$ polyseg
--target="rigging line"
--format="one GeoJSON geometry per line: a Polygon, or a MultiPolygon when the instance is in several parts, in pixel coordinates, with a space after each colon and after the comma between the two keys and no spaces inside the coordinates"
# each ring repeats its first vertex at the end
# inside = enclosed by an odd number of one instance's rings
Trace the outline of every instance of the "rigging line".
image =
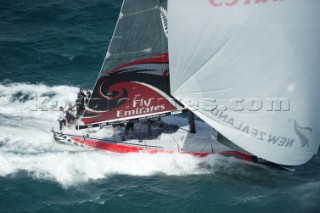
{"type": "Polygon", "coordinates": [[[170,134],[176,144],[178,148],[179,153],[181,150],[182,152],[182,148],[178,145],[180,144],[178,143],[173,135],[174,134],[170,134]]]}
{"type": "MultiPolygon", "coordinates": [[[[178,143],[173,135],[173,134],[170,134],[170,135],[173,139],[177,146],[178,150],[178,152],[181,152],[183,147],[180,147],[179,143],[178,143]]],[[[168,127],[170,125],[174,125],[173,121],[172,123],[173,118],[170,118],[170,119],[168,123],[168,127]]],[[[171,131],[169,127],[170,133],[171,133],[171,131]]]]}
{"type": "MultiPolygon", "coordinates": [[[[104,59],[103,62],[99,72],[98,78],[97,78],[94,86],[92,91],[94,91],[94,90],[97,86],[99,78],[99,76],[103,74],[102,71],[103,73],[103,69],[105,66],[106,61],[104,59]]],[[[113,41],[113,39],[115,35],[116,30],[114,30],[109,44],[105,58],[106,58],[108,53],[110,49],[110,47],[113,41]]],[[[121,17],[119,15],[118,21],[117,19],[116,25],[114,29],[117,29],[119,22],[119,21],[121,17]]],[[[122,3],[120,12],[121,11],[122,11],[124,6],[125,0],[122,3]]],[[[88,103],[89,106],[91,100],[91,98],[88,103]]]]}
{"type": "Polygon", "coordinates": [[[179,129],[189,132],[190,131],[185,129],[181,127],[180,127],[179,129]]]}
{"type": "MultiPolygon", "coordinates": [[[[207,141],[207,142],[203,147],[201,150],[202,153],[204,150],[208,145],[210,141],[211,140],[213,139],[206,140],[202,139],[198,139],[198,140],[207,141]]],[[[211,149],[212,151],[212,147],[211,145],[211,149]]]]}
{"type": "Polygon", "coordinates": [[[122,14],[122,17],[127,16],[135,15],[138,14],[143,13],[157,9],[158,9],[159,6],[154,6],[156,7],[148,8],[148,9],[136,12],[124,14],[122,14]]]}
{"type": "Polygon", "coordinates": [[[113,56],[126,55],[140,53],[150,53],[152,50],[152,48],[151,47],[141,50],[130,52],[116,53],[112,53],[108,52],[106,56],[106,58],[108,58],[112,55],[113,56]]]}

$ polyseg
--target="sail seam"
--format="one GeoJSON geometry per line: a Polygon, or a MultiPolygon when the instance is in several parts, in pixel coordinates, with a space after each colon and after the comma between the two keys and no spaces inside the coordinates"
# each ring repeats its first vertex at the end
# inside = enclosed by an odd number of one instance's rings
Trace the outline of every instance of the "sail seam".
{"type": "Polygon", "coordinates": [[[151,11],[157,9],[158,9],[159,6],[154,6],[156,7],[148,8],[148,9],[136,12],[124,14],[121,16],[130,16],[139,14],[151,11]]]}
{"type": "Polygon", "coordinates": [[[146,48],[145,49],[131,52],[115,53],[110,53],[109,51],[106,57],[107,58],[109,58],[112,54],[113,56],[122,55],[126,55],[140,53],[150,53],[152,50],[152,48],[150,47],[146,48]]]}
{"type": "MultiPolygon", "coordinates": [[[[228,41],[226,41],[220,49],[207,61],[191,76],[194,76],[202,70],[202,68],[206,66],[210,61],[214,60],[219,53],[224,50],[224,49],[237,34],[236,32],[228,41]]],[[[193,78],[190,78],[188,79],[182,84],[177,88],[176,87],[176,92],[179,89],[192,79],[193,78]]],[[[239,32],[240,27],[238,30],[239,32]]]]}

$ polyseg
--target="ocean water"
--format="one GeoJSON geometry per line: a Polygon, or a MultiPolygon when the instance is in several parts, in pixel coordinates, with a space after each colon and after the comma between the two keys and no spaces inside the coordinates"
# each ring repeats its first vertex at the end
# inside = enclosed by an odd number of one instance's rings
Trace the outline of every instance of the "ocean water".
{"type": "Polygon", "coordinates": [[[74,101],[79,86],[92,88],[101,65],[116,22],[121,4],[121,0],[84,0],[72,1],[54,0],[50,1],[40,0],[0,0],[0,212],[320,212],[320,159],[319,154],[307,164],[296,168],[295,172],[273,169],[240,161],[236,159],[219,156],[200,158],[184,155],[117,154],[55,143],[50,131],[52,127],[58,128],[56,107],[74,101]]]}

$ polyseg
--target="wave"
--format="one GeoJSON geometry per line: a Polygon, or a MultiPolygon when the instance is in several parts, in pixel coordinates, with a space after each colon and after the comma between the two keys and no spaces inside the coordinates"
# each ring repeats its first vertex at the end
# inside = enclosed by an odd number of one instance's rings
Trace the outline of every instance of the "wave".
{"type": "MultiPolygon", "coordinates": [[[[50,131],[52,127],[58,128],[57,118],[59,114],[57,110],[60,106],[66,106],[75,100],[78,88],[73,86],[48,86],[40,84],[12,83],[0,84],[0,126],[1,130],[0,141],[0,176],[4,176],[13,175],[20,171],[26,171],[31,177],[48,179],[59,182],[63,185],[72,185],[87,181],[91,179],[98,179],[107,177],[111,175],[119,174],[143,176],[156,174],[160,173],[170,175],[202,174],[213,172],[209,167],[203,166],[203,160],[195,157],[186,155],[160,154],[155,155],[143,154],[119,154],[106,152],[78,146],[72,146],[59,144],[55,142],[50,131]]],[[[217,157],[211,157],[206,160],[209,165],[213,165],[217,157]]]]}

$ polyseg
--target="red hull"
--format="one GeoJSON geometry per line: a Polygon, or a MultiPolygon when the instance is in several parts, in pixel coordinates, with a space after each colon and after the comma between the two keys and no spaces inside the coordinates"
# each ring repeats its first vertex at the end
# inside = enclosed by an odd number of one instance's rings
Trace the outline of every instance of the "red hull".
{"type": "Polygon", "coordinates": [[[80,144],[81,144],[95,148],[112,152],[119,153],[147,153],[151,154],[164,153],[168,153],[172,154],[174,153],[189,154],[194,156],[203,157],[214,154],[220,154],[226,156],[231,156],[248,161],[254,162],[254,157],[250,155],[243,153],[235,151],[212,152],[186,152],[182,151],[180,152],[171,150],[167,150],[157,149],[151,147],[145,146],[147,147],[139,147],[132,145],[127,145],[119,144],[109,141],[111,142],[99,142],[98,140],[86,139],[75,137],[71,137],[71,139],[80,144]]]}

